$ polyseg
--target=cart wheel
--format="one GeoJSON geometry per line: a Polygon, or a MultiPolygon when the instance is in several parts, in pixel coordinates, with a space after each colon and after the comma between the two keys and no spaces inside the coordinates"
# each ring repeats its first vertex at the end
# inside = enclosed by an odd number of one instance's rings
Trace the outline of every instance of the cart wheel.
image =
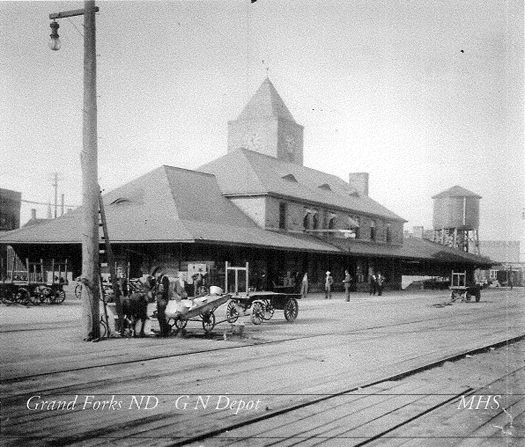
{"type": "Polygon", "coordinates": [[[231,301],[230,301],[227,307],[226,312],[226,318],[229,323],[233,323],[236,322],[239,317],[239,313],[235,304],[235,302],[231,301]]]}
{"type": "Polygon", "coordinates": [[[297,318],[298,312],[298,303],[296,299],[294,298],[289,298],[284,307],[284,315],[286,320],[290,322],[292,322],[297,318]]]}
{"type": "Polygon", "coordinates": [[[208,333],[212,331],[215,325],[215,317],[213,312],[209,312],[201,315],[202,321],[202,325],[205,332],[208,333]]]}
{"type": "Polygon", "coordinates": [[[265,300],[264,303],[264,310],[263,319],[265,320],[269,320],[273,317],[275,310],[270,300],[265,300]]]}
{"type": "Polygon", "coordinates": [[[179,330],[180,330],[185,328],[187,324],[187,320],[183,319],[179,316],[177,316],[174,320],[174,326],[179,330]]]}
{"type": "Polygon", "coordinates": [[[61,290],[58,290],[60,291],[57,291],[52,299],[52,302],[56,304],[60,304],[65,300],[66,296],[66,295],[65,291],[61,290]]]}
{"type": "Polygon", "coordinates": [[[77,299],[80,299],[81,297],[82,287],[82,283],[81,285],[80,283],[76,285],[75,290],[74,292],[77,299]]]}
{"type": "Polygon", "coordinates": [[[36,306],[41,304],[41,298],[40,294],[33,292],[33,294],[30,294],[30,300],[31,304],[36,306]]]}
{"type": "Polygon", "coordinates": [[[24,288],[19,288],[17,292],[16,293],[16,302],[25,305],[29,304],[31,301],[30,297],[30,293],[24,288]]]}
{"type": "Polygon", "coordinates": [[[14,292],[6,291],[4,295],[2,297],[2,302],[6,305],[10,305],[16,302],[16,293],[14,292]]]}
{"type": "Polygon", "coordinates": [[[259,325],[263,322],[264,318],[264,304],[260,301],[254,301],[252,305],[251,318],[252,323],[255,325],[259,325]]]}
{"type": "Polygon", "coordinates": [[[101,316],[100,321],[100,335],[99,333],[100,338],[103,338],[107,336],[108,334],[108,326],[103,316],[101,316]]]}

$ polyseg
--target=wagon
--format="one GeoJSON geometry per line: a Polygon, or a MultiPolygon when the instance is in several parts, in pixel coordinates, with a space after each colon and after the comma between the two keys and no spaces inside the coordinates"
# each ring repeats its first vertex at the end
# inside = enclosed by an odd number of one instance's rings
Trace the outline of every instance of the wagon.
{"type": "Polygon", "coordinates": [[[466,276],[466,272],[456,272],[452,271],[451,282],[450,291],[451,289],[451,303],[458,300],[465,301],[470,301],[472,296],[474,296],[476,302],[479,302],[481,297],[481,286],[476,284],[472,285],[467,284],[466,276]]]}
{"type": "Polygon", "coordinates": [[[197,305],[184,312],[178,312],[167,320],[172,330],[174,326],[177,330],[184,329],[189,321],[194,321],[201,322],[205,333],[210,333],[216,325],[228,320],[216,321],[214,311],[220,306],[226,303],[230,298],[229,293],[224,295],[208,295],[205,297],[207,301],[197,305]]]}
{"type": "Polygon", "coordinates": [[[26,265],[27,271],[20,280],[15,280],[14,272],[11,272],[11,281],[2,283],[0,289],[1,300],[6,304],[20,303],[21,304],[38,304],[46,302],[50,304],[59,304],[63,302],[66,296],[63,287],[67,281],[67,260],[63,263],[57,263],[53,258],[51,261],[51,270],[45,270],[42,258],[39,262],[31,262],[26,258],[26,265]]]}
{"type": "Polygon", "coordinates": [[[256,325],[260,324],[265,320],[270,320],[273,316],[276,310],[283,310],[284,316],[288,322],[292,322],[297,318],[299,308],[297,300],[302,296],[300,294],[280,293],[268,291],[251,292],[247,295],[239,295],[233,296],[227,307],[226,313],[227,321],[233,323],[242,315],[250,315],[252,323],[256,325]]]}

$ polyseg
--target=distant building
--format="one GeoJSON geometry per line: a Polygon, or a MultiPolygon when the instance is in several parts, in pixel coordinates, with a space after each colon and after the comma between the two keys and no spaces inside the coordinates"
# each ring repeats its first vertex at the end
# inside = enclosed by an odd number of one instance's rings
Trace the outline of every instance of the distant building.
{"type": "Polygon", "coordinates": [[[497,263],[492,266],[490,270],[483,271],[483,275],[488,282],[504,286],[510,286],[511,281],[513,286],[520,286],[524,285],[525,263],[520,258],[520,241],[513,241],[492,240],[488,241],[480,241],[480,249],[483,256],[489,257],[497,263]]]}
{"type": "Polygon", "coordinates": [[[20,226],[21,192],[18,192],[6,189],[0,188],[0,231],[7,231],[19,228],[20,226]]]}

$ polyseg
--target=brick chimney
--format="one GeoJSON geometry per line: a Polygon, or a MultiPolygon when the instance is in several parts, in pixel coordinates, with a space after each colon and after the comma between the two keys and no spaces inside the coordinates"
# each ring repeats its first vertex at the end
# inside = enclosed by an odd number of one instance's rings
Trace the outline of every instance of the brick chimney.
{"type": "Polygon", "coordinates": [[[365,172],[359,172],[355,173],[349,173],[349,184],[355,188],[360,195],[368,196],[369,190],[369,173],[365,172]]]}
{"type": "Polygon", "coordinates": [[[36,220],[37,218],[37,214],[35,213],[37,213],[36,209],[32,208],[34,209],[31,209],[31,220],[36,220]]]}

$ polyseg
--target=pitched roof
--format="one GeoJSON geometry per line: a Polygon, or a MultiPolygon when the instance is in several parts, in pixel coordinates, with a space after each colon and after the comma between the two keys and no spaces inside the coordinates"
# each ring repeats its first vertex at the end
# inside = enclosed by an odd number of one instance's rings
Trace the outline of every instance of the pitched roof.
{"type": "Polygon", "coordinates": [[[446,197],[474,197],[479,199],[483,198],[477,194],[466,189],[458,185],[456,185],[436,195],[432,196],[432,199],[446,197]]]}
{"type": "Polygon", "coordinates": [[[295,120],[282,99],[269,79],[270,78],[266,78],[237,118],[238,121],[255,120],[271,117],[274,118],[280,118],[295,122],[295,120]]]}
{"type": "MultiPolygon", "coordinates": [[[[213,242],[252,246],[271,247],[294,250],[308,250],[328,253],[339,251],[336,247],[308,236],[295,236],[261,229],[238,208],[223,196],[213,175],[167,166],[162,166],[141,177],[103,195],[110,241],[116,243],[213,242]]],[[[0,237],[0,243],[21,244],[77,244],[81,242],[82,217],[82,209],[78,208],[56,219],[49,220],[38,225],[30,226],[4,233],[0,237]]]]}
{"type": "Polygon", "coordinates": [[[466,252],[421,238],[408,237],[404,239],[403,245],[390,245],[374,244],[353,240],[335,239],[331,241],[334,245],[339,247],[343,252],[360,255],[398,258],[429,261],[436,261],[443,263],[474,264],[480,266],[489,266],[495,263],[491,259],[471,253],[466,252]]]}
{"type": "Polygon", "coordinates": [[[216,176],[222,192],[227,196],[258,195],[266,195],[270,194],[298,199],[307,203],[324,205],[352,212],[378,216],[393,220],[403,221],[405,220],[367,196],[358,194],[355,188],[348,183],[336,176],[243,148],[240,148],[200,167],[199,171],[211,173],[216,176]],[[292,177],[297,181],[290,181],[292,177]]]}

